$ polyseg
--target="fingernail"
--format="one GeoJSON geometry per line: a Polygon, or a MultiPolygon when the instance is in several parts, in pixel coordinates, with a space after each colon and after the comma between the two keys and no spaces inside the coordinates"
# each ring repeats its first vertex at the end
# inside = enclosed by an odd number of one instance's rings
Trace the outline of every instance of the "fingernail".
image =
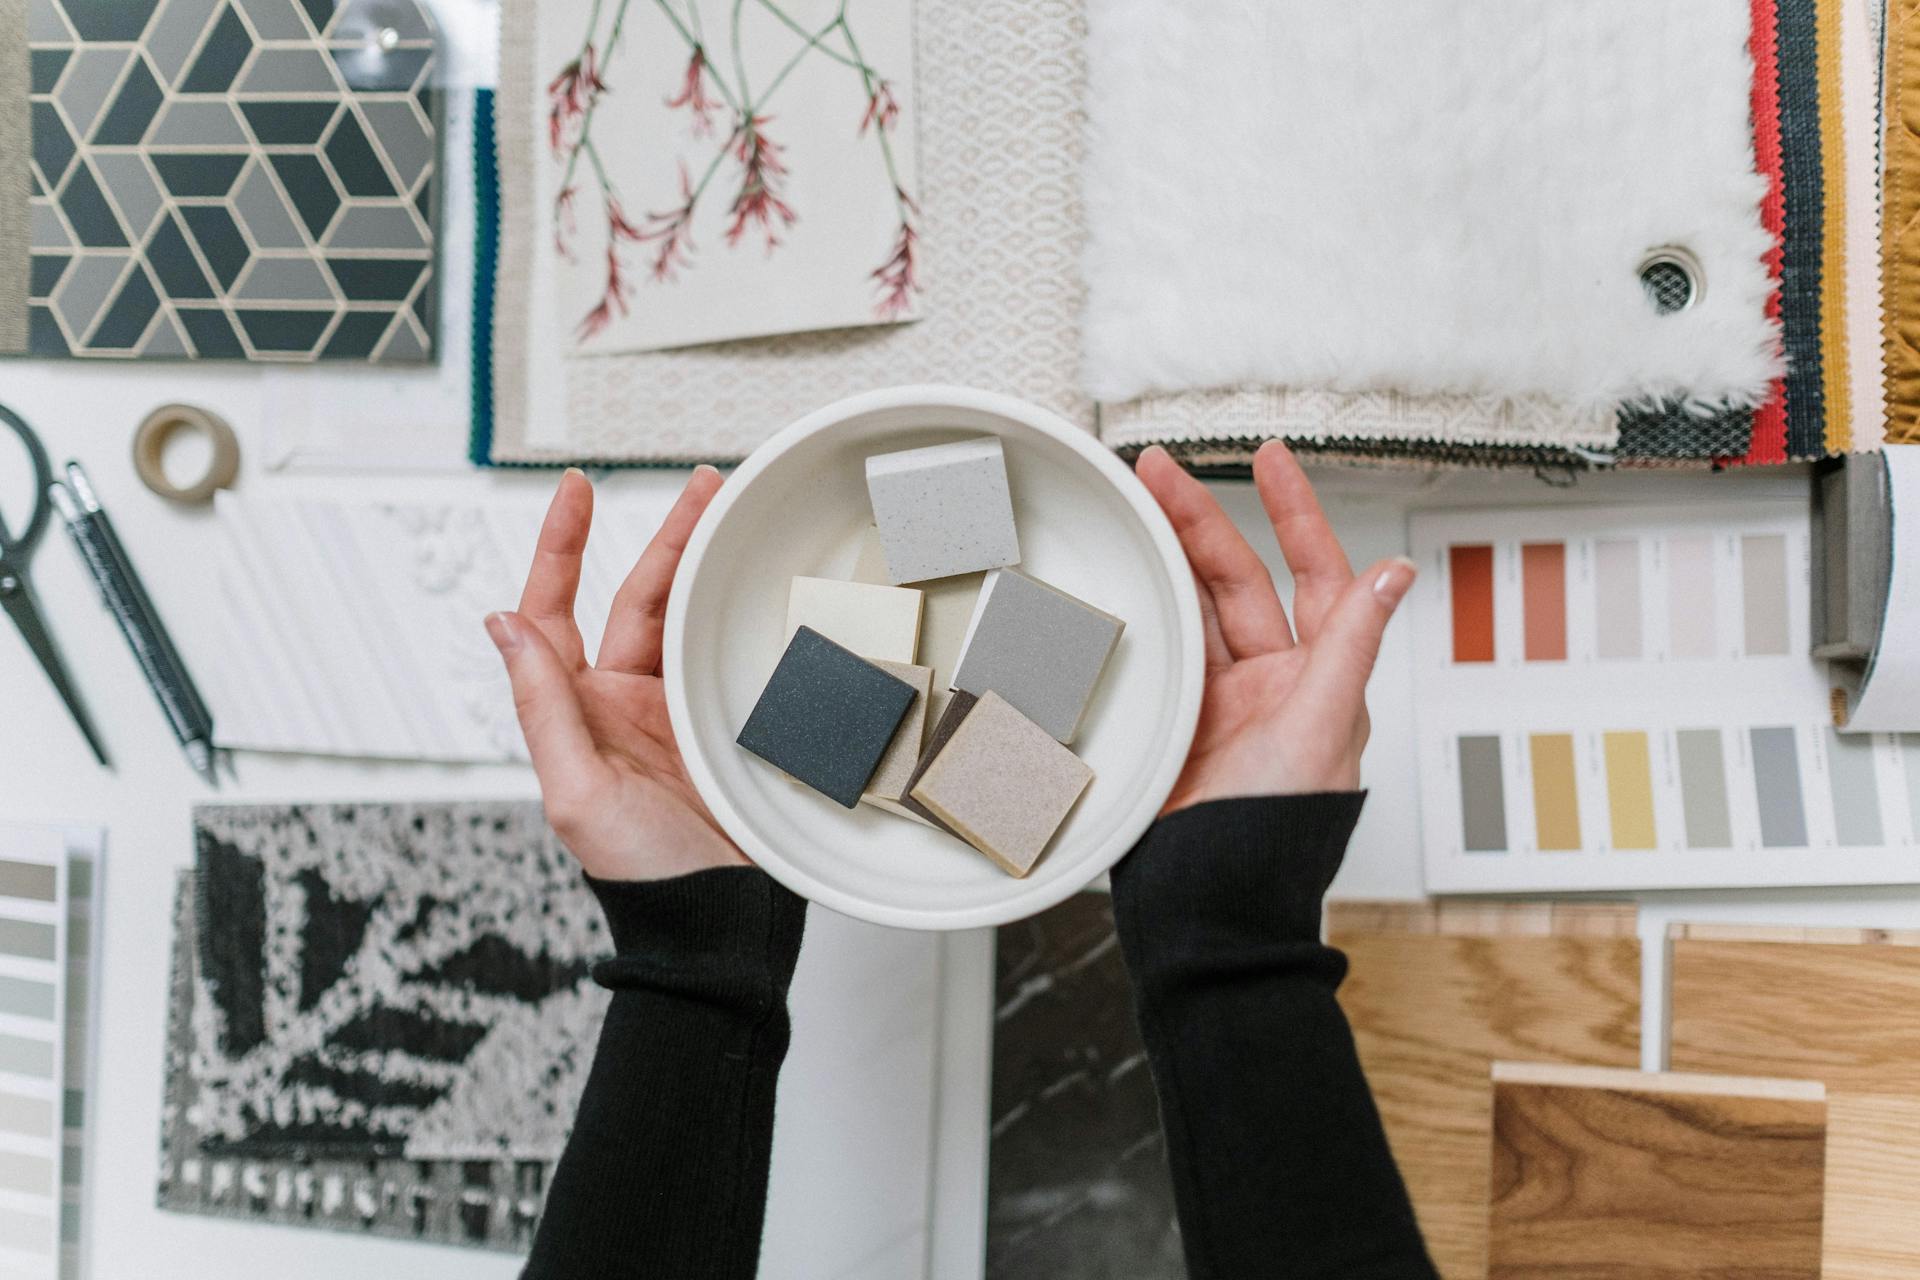
{"type": "Polygon", "coordinates": [[[585,481],[591,484],[590,480],[582,469],[578,467],[568,467],[563,474],[563,478],[570,476],[576,476],[585,481]]]}
{"type": "Polygon", "coordinates": [[[1411,560],[1404,557],[1395,557],[1381,572],[1373,585],[1373,594],[1389,609],[1397,607],[1411,586],[1417,573],[1417,567],[1411,560]]]}
{"type": "Polygon", "coordinates": [[[521,643],[521,637],[514,619],[507,614],[495,612],[485,618],[485,625],[489,635],[499,651],[504,655],[517,650],[521,643]]]}
{"type": "Polygon", "coordinates": [[[694,468],[695,474],[704,473],[719,475],[718,468],[710,464],[700,464],[694,468]]]}

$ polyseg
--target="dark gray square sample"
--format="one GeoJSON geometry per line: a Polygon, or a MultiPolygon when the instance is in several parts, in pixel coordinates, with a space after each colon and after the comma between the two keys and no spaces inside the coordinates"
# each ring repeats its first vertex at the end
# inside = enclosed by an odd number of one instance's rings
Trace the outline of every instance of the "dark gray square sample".
{"type": "Polygon", "coordinates": [[[803,625],[797,630],[738,737],[738,744],[847,808],[854,808],[916,694],[912,686],[803,625]]]}

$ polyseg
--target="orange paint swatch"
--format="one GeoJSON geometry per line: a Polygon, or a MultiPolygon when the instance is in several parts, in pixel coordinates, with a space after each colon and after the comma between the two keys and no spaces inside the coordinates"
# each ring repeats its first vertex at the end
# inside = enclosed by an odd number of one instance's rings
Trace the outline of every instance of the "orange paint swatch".
{"type": "Polygon", "coordinates": [[[1564,543],[1523,543],[1522,560],[1524,655],[1527,661],[1564,661],[1567,656],[1566,589],[1566,555],[1564,543]]]}
{"type": "Polygon", "coordinates": [[[1449,563],[1453,632],[1453,659],[1456,663],[1493,661],[1495,657],[1494,594],[1494,570],[1493,547],[1489,545],[1456,545],[1449,548],[1449,563]]]}

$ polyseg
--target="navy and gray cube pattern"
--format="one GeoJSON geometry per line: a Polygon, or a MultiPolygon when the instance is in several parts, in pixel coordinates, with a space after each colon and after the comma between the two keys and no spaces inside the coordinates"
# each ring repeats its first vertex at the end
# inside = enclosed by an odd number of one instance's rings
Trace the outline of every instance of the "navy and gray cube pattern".
{"type": "Polygon", "coordinates": [[[32,230],[30,351],[40,356],[419,362],[431,359],[436,117],[430,79],[436,50],[430,21],[414,0],[338,3],[334,0],[30,0],[32,230]]]}

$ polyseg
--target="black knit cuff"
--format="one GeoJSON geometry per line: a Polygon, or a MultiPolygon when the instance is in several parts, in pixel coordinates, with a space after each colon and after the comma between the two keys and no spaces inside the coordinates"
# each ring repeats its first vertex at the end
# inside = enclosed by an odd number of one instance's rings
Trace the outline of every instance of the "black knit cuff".
{"type": "Polygon", "coordinates": [[[764,962],[782,988],[790,980],[802,942],[806,902],[756,867],[729,867],[705,870],[656,881],[608,881],[585,877],[605,913],[617,955],[677,967],[706,960],[745,966],[764,962]]]}
{"type": "Polygon", "coordinates": [[[1115,895],[1129,897],[1155,918],[1172,919],[1189,916],[1238,925],[1260,936],[1318,941],[1322,899],[1339,868],[1367,795],[1363,791],[1235,798],[1201,803],[1160,818],[1111,874],[1115,895]]]}

